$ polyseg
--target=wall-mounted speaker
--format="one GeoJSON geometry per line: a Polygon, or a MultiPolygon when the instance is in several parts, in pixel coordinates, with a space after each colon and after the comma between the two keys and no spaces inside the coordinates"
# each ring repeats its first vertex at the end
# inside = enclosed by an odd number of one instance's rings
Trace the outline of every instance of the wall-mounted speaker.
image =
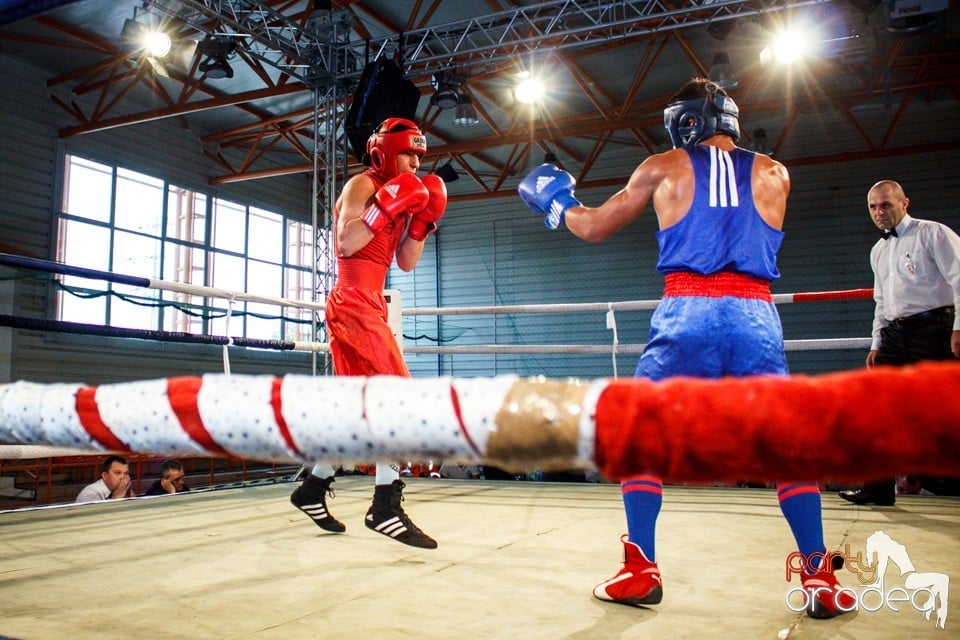
{"type": "Polygon", "coordinates": [[[401,117],[416,121],[416,114],[420,97],[420,93],[416,86],[404,76],[402,71],[396,63],[386,58],[380,58],[365,65],[345,120],[345,131],[354,155],[360,162],[367,163],[366,154],[366,142],[376,127],[384,120],[390,117],[401,117]]]}

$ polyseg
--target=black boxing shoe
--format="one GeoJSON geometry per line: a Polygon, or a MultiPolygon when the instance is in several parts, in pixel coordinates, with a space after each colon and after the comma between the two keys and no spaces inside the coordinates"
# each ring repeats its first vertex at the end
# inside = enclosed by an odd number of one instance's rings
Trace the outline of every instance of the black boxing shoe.
{"type": "Polygon", "coordinates": [[[322,479],[309,474],[300,486],[292,494],[290,498],[291,503],[310,517],[317,526],[326,531],[337,533],[344,532],[346,528],[344,524],[331,515],[326,504],[326,496],[334,497],[334,492],[330,485],[335,481],[333,477],[322,479]]]}
{"type": "Polygon", "coordinates": [[[895,502],[895,489],[894,480],[867,484],[860,489],[854,490],[846,490],[839,492],[839,496],[843,499],[858,505],[894,506],[895,502]]]}
{"type": "Polygon", "coordinates": [[[398,478],[389,485],[376,485],[373,502],[365,516],[365,525],[370,529],[404,544],[425,549],[434,549],[438,546],[437,542],[418,528],[404,511],[401,505],[403,499],[402,490],[406,485],[398,478]]]}

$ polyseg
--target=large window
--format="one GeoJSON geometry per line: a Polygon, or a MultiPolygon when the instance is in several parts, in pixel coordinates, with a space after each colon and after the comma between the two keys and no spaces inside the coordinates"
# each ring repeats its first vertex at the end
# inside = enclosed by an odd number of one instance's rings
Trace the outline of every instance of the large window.
{"type": "MultiPolygon", "coordinates": [[[[197,285],[278,298],[307,301],[313,298],[313,226],[285,218],[281,214],[191,191],[150,176],[68,155],[65,164],[63,206],[58,218],[57,259],[62,263],[125,275],[197,285]]],[[[271,304],[224,300],[185,292],[136,287],[67,275],[62,277],[57,309],[59,320],[133,328],[238,336],[264,339],[311,340],[310,311],[271,304]]]]}

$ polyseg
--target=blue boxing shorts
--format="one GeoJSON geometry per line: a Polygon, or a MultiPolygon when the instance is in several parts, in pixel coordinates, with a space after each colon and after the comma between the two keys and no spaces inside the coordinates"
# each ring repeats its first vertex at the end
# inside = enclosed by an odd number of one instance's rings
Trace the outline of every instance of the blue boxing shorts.
{"type": "Polygon", "coordinates": [[[674,376],[688,376],[713,379],[728,376],[738,377],[761,374],[788,374],[784,349],[782,327],[776,307],[771,301],[753,298],[684,296],[664,297],[652,316],[649,341],[636,368],[635,376],[658,380],[674,376]]]}

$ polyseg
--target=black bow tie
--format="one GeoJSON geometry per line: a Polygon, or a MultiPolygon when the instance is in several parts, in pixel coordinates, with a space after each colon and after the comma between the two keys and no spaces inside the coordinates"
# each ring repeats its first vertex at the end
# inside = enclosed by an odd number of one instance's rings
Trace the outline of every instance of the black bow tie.
{"type": "Polygon", "coordinates": [[[886,240],[892,237],[898,237],[898,234],[895,228],[888,231],[881,230],[882,239],[886,240]]]}

